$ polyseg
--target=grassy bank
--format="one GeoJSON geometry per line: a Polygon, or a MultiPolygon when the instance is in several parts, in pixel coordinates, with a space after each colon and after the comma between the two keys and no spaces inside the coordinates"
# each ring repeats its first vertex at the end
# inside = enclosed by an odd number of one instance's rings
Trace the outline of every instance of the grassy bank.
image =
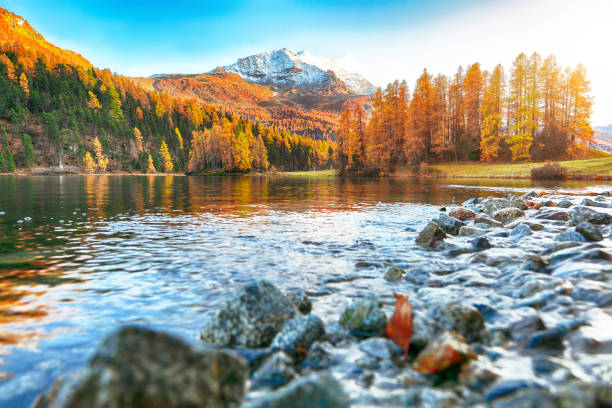
{"type": "MultiPolygon", "coordinates": [[[[446,176],[451,177],[482,177],[529,178],[531,169],[535,167],[540,167],[546,163],[523,163],[501,164],[491,164],[475,163],[471,163],[445,164],[438,164],[430,166],[430,170],[432,175],[446,176]]],[[[612,155],[604,158],[565,161],[557,162],[562,166],[566,168],[569,176],[572,178],[579,178],[590,177],[594,178],[601,177],[603,178],[612,177],[612,155]]]]}
{"type": "Polygon", "coordinates": [[[285,176],[312,177],[328,177],[335,176],[336,174],[336,170],[313,170],[309,171],[303,171],[287,172],[283,172],[279,174],[285,176]]]}

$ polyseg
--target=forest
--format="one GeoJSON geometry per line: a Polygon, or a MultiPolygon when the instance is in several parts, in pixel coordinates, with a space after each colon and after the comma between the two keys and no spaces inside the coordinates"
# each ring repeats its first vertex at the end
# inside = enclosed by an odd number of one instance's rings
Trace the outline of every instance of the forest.
{"type": "Polygon", "coordinates": [[[173,98],[164,93],[146,90],[130,78],[112,74],[109,70],[99,70],[68,54],[44,52],[17,44],[0,51],[0,171],[10,172],[18,168],[69,165],[77,166],[91,173],[130,171],[147,172],[195,172],[213,169],[242,172],[253,170],[304,170],[330,167],[334,143],[327,141],[318,141],[280,129],[262,126],[228,112],[223,112],[193,99],[173,98]]]}
{"type": "Polygon", "coordinates": [[[472,64],[464,71],[461,66],[451,78],[441,74],[434,77],[424,69],[411,95],[405,81],[395,81],[373,96],[373,112],[368,119],[361,107],[346,109],[339,120],[334,158],[337,168],[344,174],[369,174],[384,173],[405,169],[418,169],[422,163],[468,161],[495,162],[522,162],[578,158],[584,153],[593,134],[590,124],[592,101],[585,67],[580,64],[574,69],[560,67],[553,54],[543,59],[537,52],[528,57],[522,52],[515,60],[508,73],[502,65],[497,65],[491,72],[482,69],[479,63],[472,64]]]}

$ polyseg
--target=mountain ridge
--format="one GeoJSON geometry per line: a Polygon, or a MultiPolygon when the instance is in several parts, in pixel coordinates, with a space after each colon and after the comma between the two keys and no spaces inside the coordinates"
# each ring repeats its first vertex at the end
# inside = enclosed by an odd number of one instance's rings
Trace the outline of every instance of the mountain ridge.
{"type": "Polygon", "coordinates": [[[287,48],[276,50],[263,52],[240,58],[235,63],[221,67],[224,71],[238,74],[248,82],[290,88],[296,88],[302,91],[309,88],[334,88],[335,93],[346,93],[345,88],[358,95],[368,95],[375,92],[374,86],[361,76],[346,69],[334,58],[324,58],[313,56],[305,51],[295,52],[287,48]],[[338,80],[342,85],[338,84],[338,80]]]}

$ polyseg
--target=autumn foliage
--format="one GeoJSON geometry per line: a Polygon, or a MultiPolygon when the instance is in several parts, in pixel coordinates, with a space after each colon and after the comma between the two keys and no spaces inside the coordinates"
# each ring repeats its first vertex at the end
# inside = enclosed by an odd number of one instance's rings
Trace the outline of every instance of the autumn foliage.
{"type": "MultiPolygon", "coordinates": [[[[250,101],[265,102],[271,95],[270,89],[249,84],[235,75],[224,74],[195,76],[191,78],[172,79],[159,83],[151,79],[123,77],[94,67],[81,56],[50,44],[21,18],[0,8],[0,119],[9,134],[9,141],[21,136],[27,129],[39,164],[55,166],[60,163],[83,166],[98,172],[123,170],[148,171],[196,171],[210,169],[240,171],[276,169],[299,170],[330,167],[334,143],[326,137],[334,132],[336,116],[315,111],[310,114],[294,112],[275,118],[264,108],[256,112],[251,111],[250,101]],[[205,96],[214,93],[215,105],[207,104],[205,96]],[[290,130],[318,136],[319,140],[296,134],[290,130]],[[295,115],[294,125],[284,121],[291,115],[295,115]],[[231,101],[226,105],[218,104],[218,99],[231,101]],[[302,123],[300,118],[313,117],[302,123]]],[[[10,142],[2,150],[4,161],[15,150],[10,142]]],[[[25,154],[16,156],[19,165],[26,165],[25,154]]]]}
{"type": "Polygon", "coordinates": [[[422,162],[479,160],[484,162],[507,161],[553,160],[579,157],[585,150],[591,140],[593,132],[589,123],[592,105],[586,71],[582,64],[573,69],[560,67],[552,55],[543,60],[536,52],[529,57],[520,53],[507,76],[502,65],[498,65],[490,72],[482,69],[479,63],[472,64],[464,71],[461,66],[453,77],[438,75],[433,77],[426,69],[418,79],[411,94],[405,81],[390,83],[384,91],[380,90],[372,97],[373,112],[366,121],[361,109],[347,109],[340,118],[337,129],[336,166],[343,172],[365,174],[396,171],[405,168],[417,169],[422,162]]]}

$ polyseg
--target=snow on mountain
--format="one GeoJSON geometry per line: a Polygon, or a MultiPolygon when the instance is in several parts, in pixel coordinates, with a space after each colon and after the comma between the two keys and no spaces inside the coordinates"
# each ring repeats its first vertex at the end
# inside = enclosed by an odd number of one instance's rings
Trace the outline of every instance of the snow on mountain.
{"type": "Polygon", "coordinates": [[[355,73],[350,72],[342,66],[337,60],[312,56],[304,51],[297,53],[285,47],[284,49],[266,52],[241,58],[234,64],[222,67],[226,72],[236,73],[248,81],[268,85],[286,86],[293,88],[317,86],[327,87],[338,79],[344,83],[348,89],[358,94],[369,94],[374,92],[375,88],[366,79],[355,73]]]}
{"type": "Polygon", "coordinates": [[[598,126],[595,128],[604,132],[612,133],[612,124],[605,126],[598,126]]]}
{"type": "Polygon", "coordinates": [[[349,88],[358,94],[373,94],[376,90],[373,85],[359,74],[349,71],[342,62],[334,58],[326,58],[313,56],[306,51],[300,51],[297,54],[301,61],[318,67],[326,71],[333,71],[341,81],[345,83],[349,88]]]}

